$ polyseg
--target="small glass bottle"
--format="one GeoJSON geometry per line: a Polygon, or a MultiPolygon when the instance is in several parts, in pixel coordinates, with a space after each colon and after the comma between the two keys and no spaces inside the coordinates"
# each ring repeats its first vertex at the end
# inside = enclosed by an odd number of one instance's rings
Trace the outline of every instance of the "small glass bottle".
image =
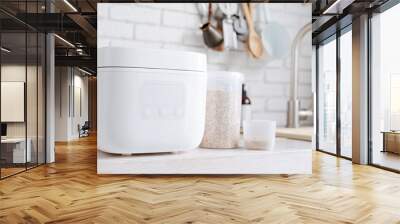
{"type": "Polygon", "coordinates": [[[246,120],[251,120],[251,101],[247,94],[247,92],[245,84],[242,84],[242,98],[241,115],[241,129],[243,126],[243,121],[246,120]]]}

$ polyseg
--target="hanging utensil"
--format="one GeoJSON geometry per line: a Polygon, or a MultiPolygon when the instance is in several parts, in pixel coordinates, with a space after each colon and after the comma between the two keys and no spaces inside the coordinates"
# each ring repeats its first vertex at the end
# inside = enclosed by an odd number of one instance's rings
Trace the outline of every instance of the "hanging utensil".
{"type": "MultiPolygon", "coordinates": [[[[209,3],[196,3],[196,7],[201,19],[201,22],[204,23],[208,22],[208,11],[209,3]]],[[[210,14],[215,15],[216,10],[215,8],[217,7],[213,7],[212,9],[212,13],[210,14]]]]}
{"type": "Polygon", "coordinates": [[[248,28],[241,8],[238,9],[238,14],[233,17],[233,25],[234,29],[237,34],[238,39],[243,42],[247,41],[248,35],[248,28]]]}
{"type": "Polygon", "coordinates": [[[200,17],[202,24],[207,22],[208,21],[207,16],[208,18],[208,7],[207,3],[197,3],[196,6],[196,8],[200,16],[200,17]]]}
{"type": "Polygon", "coordinates": [[[218,3],[219,8],[224,14],[225,15],[222,23],[223,27],[224,45],[227,49],[231,48],[236,49],[237,47],[237,37],[236,33],[233,28],[233,22],[232,17],[238,10],[238,4],[236,3],[218,3]]]}
{"type": "Polygon", "coordinates": [[[206,45],[211,48],[217,48],[221,46],[219,45],[222,45],[224,41],[224,39],[222,35],[211,23],[212,7],[212,3],[209,3],[208,8],[208,19],[207,23],[203,24],[200,28],[202,30],[203,34],[203,39],[206,45]]]}
{"type": "Polygon", "coordinates": [[[263,56],[264,50],[261,38],[259,36],[256,32],[254,26],[252,15],[250,9],[250,7],[248,3],[242,3],[242,7],[245,17],[246,18],[249,32],[248,37],[248,48],[252,55],[256,58],[260,58],[263,56]]]}

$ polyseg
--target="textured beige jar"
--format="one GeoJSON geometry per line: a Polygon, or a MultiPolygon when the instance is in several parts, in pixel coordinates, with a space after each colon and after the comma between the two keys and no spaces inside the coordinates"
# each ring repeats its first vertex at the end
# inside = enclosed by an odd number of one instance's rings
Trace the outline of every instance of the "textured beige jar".
{"type": "Polygon", "coordinates": [[[236,148],[239,146],[240,136],[241,103],[241,85],[243,81],[243,76],[239,73],[234,72],[212,71],[208,71],[208,78],[207,94],[206,105],[206,122],[204,135],[200,147],[205,148],[236,148]]]}

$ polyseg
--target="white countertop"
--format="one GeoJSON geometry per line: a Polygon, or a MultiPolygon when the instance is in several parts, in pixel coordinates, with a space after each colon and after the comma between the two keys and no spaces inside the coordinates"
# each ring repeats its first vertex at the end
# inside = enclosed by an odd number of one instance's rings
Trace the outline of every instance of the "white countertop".
{"type": "Polygon", "coordinates": [[[98,151],[98,161],[97,168],[99,174],[310,174],[312,170],[312,147],[310,142],[299,141],[280,138],[277,138],[275,149],[271,151],[263,150],[252,150],[243,148],[233,149],[208,149],[198,148],[188,151],[175,153],[153,154],[129,155],[118,155],[106,153],[98,151]]]}

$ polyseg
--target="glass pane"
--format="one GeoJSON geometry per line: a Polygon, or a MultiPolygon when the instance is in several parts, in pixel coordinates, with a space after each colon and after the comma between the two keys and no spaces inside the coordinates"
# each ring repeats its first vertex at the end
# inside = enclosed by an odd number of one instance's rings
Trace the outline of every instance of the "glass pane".
{"type": "Polygon", "coordinates": [[[319,149],[322,150],[333,153],[336,153],[336,41],[334,40],[322,45],[318,49],[318,64],[319,68],[318,75],[318,101],[319,124],[318,122],[319,130],[319,137],[318,141],[319,145],[319,149]]]}
{"type": "MultiPolygon", "coordinates": [[[[26,82],[27,90],[26,98],[27,109],[26,107],[27,115],[27,151],[31,150],[30,156],[30,160],[27,164],[28,169],[29,168],[37,166],[38,161],[38,143],[37,139],[38,127],[38,87],[37,89],[38,81],[38,34],[35,30],[27,29],[27,78],[26,82]]],[[[32,1],[27,3],[26,13],[38,13],[38,5],[37,1],[32,1]]]]}
{"type": "Polygon", "coordinates": [[[1,40],[2,53],[1,61],[1,122],[2,126],[1,147],[2,177],[8,176],[25,170],[26,161],[30,162],[30,153],[32,152],[26,150],[26,130],[25,107],[26,79],[27,70],[26,61],[26,32],[14,33],[1,33],[1,40]]]}
{"type": "Polygon", "coordinates": [[[37,152],[38,148],[37,137],[38,127],[37,123],[38,109],[37,105],[38,91],[37,85],[38,75],[38,65],[37,67],[38,59],[38,51],[37,47],[38,43],[38,37],[36,32],[28,32],[27,35],[28,52],[27,59],[27,80],[26,84],[27,88],[27,97],[26,101],[27,105],[27,141],[28,147],[27,149],[31,151],[30,156],[30,160],[28,163],[28,168],[33,167],[37,165],[38,156],[37,152]]]}
{"type": "MultiPolygon", "coordinates": [[[[1,106],[2,138],[0,148],[0,175],[2,178],[16,173],[45,162],[45,71],[44,67],[45,63],[45,35],[31,29],[21,22],[12,18],[7,15],[0,12],[1,56],[1,106]]],[[[38,1],[1,1],[0,7],[13,14],[24,13],[43,13],[45,9],[45,0],[38,1]]]]}
{"type": "Polygon", "coordinates": [[[341,155],[351,158],[352,156],[352,32],[350,31],[340,36],[340,62],[341,66],[340,91],[340,102],[341,133],[341,155]]]}
{"type": "Polygon", "coordinates": [[[400,170],[400,105],[399,101],[400,91],[400,66],[398,54],[400,51],[400,33],[396,28],[400,19],[400,5],[398,5],[382,13],[377,15],[372,18],[372,45],[373,43],[372,66],[373,66],[371,83],[372,87],[372,98],[371,102],[372,106],[371,116],[372,124],[372,163],[393,169],[400,170]]]}
{"type": "Polygon", "coordinates": [[[39,34],[38,39],[39,37],[38,46],[38,102],[38,157],[38,164],[42,164],[45,163],[45,80],[46,82],[45,75],[45,61],[46,57],[45,46],[45,34],[39,34]]]}

